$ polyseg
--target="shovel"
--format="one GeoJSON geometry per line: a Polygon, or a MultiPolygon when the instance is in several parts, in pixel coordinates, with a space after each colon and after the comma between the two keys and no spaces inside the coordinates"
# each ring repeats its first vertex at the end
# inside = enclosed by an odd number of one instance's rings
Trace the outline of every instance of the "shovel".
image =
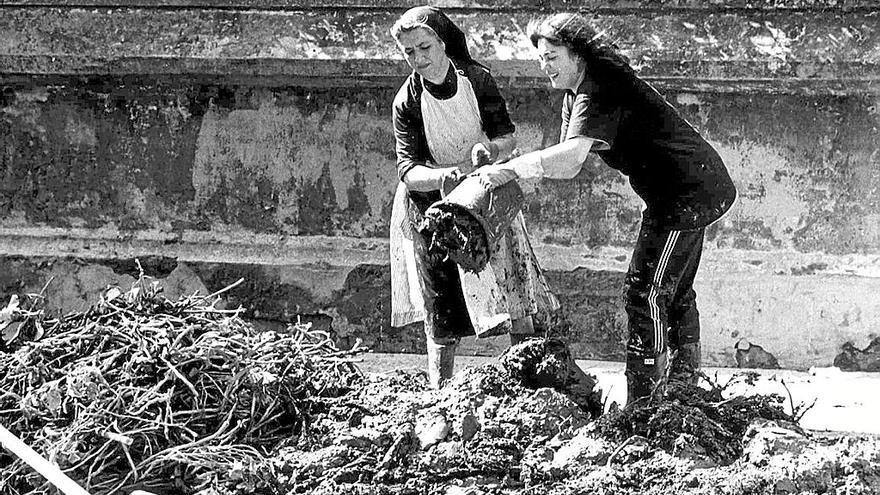
{"type": "MultiPolygon", "coordinates": [[[[65,495],[91,495],[87,491],[66,475],[60,468],[43,457],[2,425],[0,425],[0,444],[9,451],[17,456],[45,478],[65,495]]],[[[129,495],[155,495],[148,492],[137,490],[129,495]]]]}

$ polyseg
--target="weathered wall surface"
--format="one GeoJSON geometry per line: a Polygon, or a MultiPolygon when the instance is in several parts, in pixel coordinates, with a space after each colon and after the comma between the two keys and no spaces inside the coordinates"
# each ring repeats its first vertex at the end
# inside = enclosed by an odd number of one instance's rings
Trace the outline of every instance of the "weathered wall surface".
{"type": "MultiPolygon", "coordinates": [[[[80,309],[108,283],[129,284],[137,274],[134,258],[140,259],[147,274],[164,280],[170,294],[217,290],[243,277],[246,282],[229,292],[229,304],[246,306],[249,316],[271,325],[307,318],[333,331],[344,346],[359,338],[380,351],[413,351],[424,347],[418,328],[389,328],[387,230],[395,178],[389,103],[407,71],[386,31],[406,3],[391,12],[370,3],[312,3],[307,7],[271,1],[144,1],[122,8],[110,1],[40,3],[0,0],[0,296],[45,290],[51,309],[80,309]]],[[[709,230],[698,292],[709,364],[734,365],[733,346],[742,337],[762,346],[790,368],[829,365],[845,341],[863,346],[880,332],[880,15],[866,2],[726,2],[703,8],[702,2],[646,2],[587,2],[641,70],[723,154],[741,194],[734,211],[709,230]]],[[[626,327],[619,294],[642,205],[619,174],[596,161],[572,181],[546,181],[527,186],[527,220],[539,256],[564,306],[556,324],[569,334],[581,357],[618,359],[626,327]]],[[[547,89],[522,30],[538,12],[522,2],[494,3],[447,3],[467,34],[475,56],[493,67],[516,123],[521,147],[530,150],[557,140],[559,95],[547,89]]],[[[498,352],[499,339],[468,344],[471,352],[498,352]]]]}

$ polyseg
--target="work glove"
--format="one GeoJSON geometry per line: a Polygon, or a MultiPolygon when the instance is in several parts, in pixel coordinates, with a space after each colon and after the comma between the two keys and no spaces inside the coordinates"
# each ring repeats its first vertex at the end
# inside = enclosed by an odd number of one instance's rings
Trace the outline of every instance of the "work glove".
{"type": "Polygon", "coordinates": [[[508,167],[508,163],[498,163],[500,164],[483,165],[476,170],[470,175],[478,176],[488,184],[490,185],[491,189],[497,188],[518,177],[515,171],[508,167]]]}
{"type": "Polygon", "coordinates": [[[472,147],[471,154],[471,162],[474,167],[479,167],[493,163],[497,160],[500,152],[498,145],[490,141],[487,143],[478,142],[472,147]]]}
{"type": "Polygon", "coordinates": [[[474,175],[482,176],[494,189],[516,178],[525,179],[541,179],[544,175],[541,151],[537,151],[515,157],[505,162],[483,166],[471,173],[474,175]]]}

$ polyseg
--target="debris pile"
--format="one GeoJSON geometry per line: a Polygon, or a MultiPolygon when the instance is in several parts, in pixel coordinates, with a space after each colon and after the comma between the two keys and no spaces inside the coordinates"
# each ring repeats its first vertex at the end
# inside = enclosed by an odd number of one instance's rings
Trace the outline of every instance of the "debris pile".
{"type": "MultiPolygon", "coordinates": [[[[782,396],[729,396],[725,393],[736,381],[720,386],[701,387],[671,381],[662,393],[619,410],[613,404],[603,416],[595,378],[571,367],[570,354],[560,342],[536,339],[512,347],[495,362],[459,371],[440,391],[429,390],[424,374],[400,372],[367,375],[362,387],[336,399],[332,407],[314,417],[309,431],[262,464],[218,481],[218,485],[200,495],[241,494],[446,494],[465,493],[477,495],[548,493],[553,495],[665,493],[724,494],[797,493],[819,488],[814,492],[880,493],[880,440],[843,438],[816,440],[795,424],[802,410],[786,414],[782,396]]],[[[752,381],[757,374],[743,373],[736,380],[752,381]]]]}
{"type": "Polygon", "coordinates": [[[506,359],[459,372],[439,391],[430,390],[423,374],[398,373],[366,377],[362,387],[338,398],[323,414],[316,415],[309,429],[295,445],[280,449],[275,457],[239,479],[230,480],[210,493],[234,493],[244,487],[262,486],[269,493],[411,493],[421,493],[429,487],[443,485],[451,480],[481,479],[496,485],[523,486],[519,481],[522,456],[534,445],[540,445],[564,430],[585,426],[595,418],[591,411],[602,411],[595,379],[579,370],[563,345],[534,339],[514,347],[506,359]],[[373,491],[363,491],[367,486],[380,486],[373,491]],[[547,383],[542,387],[529,386],[542,381],[547,383]]]}
{"type": "Polygon", "coordinates": [[[768,352],[761,346],[750,342],[746,339],[741,339],[734,345],[736,362],[738,368],[771,369],[776,369],[780,368],[777,358],[772,354],[768,352]]]}
{"type": "MultiPolygon", "coordinates": [[[[15,337],[0,354],[0,423],[95,494],[142,488],[162,493],[191,493],[211,480],[217,470],[225,471],[234,465],[256,464],[279,444],[300,434],[325,399],[344,395],[361,376],[344,353],[337,350],[326,333],[312,331],[306,325],[295,325],[286,333],[260,332],[239,318],[241,311],[216,308],[221,291],[206,297],[192,296],[173,303],[162,296],[160,287],[141,278],[127,293],[113,287],[104,293],[99,302],[87,311],[49,319],[40,311],[23,309],[15,301],[7,307],[6,327],[15,326],[15,337]]],[[[0,493],[24,493],[46,489],[45,480],[4,451],[0,456],[0,493]]]]}
{"type": "MultiPolygon", "coordinates": [[[[706,379],[700,386],[672,381],[649,397],[624,407],[602,404],[595,378],[580,370],[562,341],[536,338],[514,346],[492,363],[461,370],[440,390],[429,389],[424,372],[360,373],[352,361],[359,350],[338,351],[328,335],[297,324],[285,332],[258,332],[239,318],[241,311],[218,308],[218,293],[171,302],[142,277],[129,292],[110,289],[90,311],[54,318],[10,304],[5,321],[16,325],[16,337],[0,355],[0,421],[96,495],[127,492],[138,487],[165,495],[408,494],[639,494],[880,493],[880,439],[864,437],[815,438],[796,425],[802,410],[778,396],[738,396],[706,379]]],[[[0,493],[50,492],[44,480],[8,454],[0,452],[0,493]]],[[[754,372],[739,374],[737,380],[754,380],[754,372]]]]}

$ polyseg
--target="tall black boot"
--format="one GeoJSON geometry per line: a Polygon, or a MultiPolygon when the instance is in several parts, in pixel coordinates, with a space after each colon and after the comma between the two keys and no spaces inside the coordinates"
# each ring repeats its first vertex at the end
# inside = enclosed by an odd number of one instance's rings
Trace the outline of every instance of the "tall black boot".
{"type": "Polygon", "coordinates": [[[664,353],[652,360],[641,358],[628,358],[626,365],[627,393],[627,406],[639,400],[662,396],[666,381],[668,359],[664,353]]]}
{"type": "Polygon", "coordinates": [[[670,372],[670,379],[697,384],[699,377],[699,372],[701,365],[701,343],[698,341],[693,343],[680,344],[673,352],[672,365],[670,372]]]}

